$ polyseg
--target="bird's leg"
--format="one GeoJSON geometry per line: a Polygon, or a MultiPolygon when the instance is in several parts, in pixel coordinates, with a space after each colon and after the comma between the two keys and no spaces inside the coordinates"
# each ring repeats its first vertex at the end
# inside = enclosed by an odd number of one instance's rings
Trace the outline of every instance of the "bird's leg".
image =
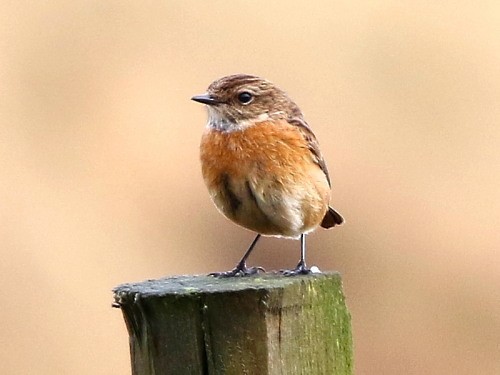
{"type": "Polygon", "coordinates": [[[300,238],[301,244],[301,249],[300,260],[295,269],[291,270],[286,270],[282,271],[283,275],[288,276],[303,275],[312,273],[311,272],[311,270],[307,268],[305,258],[306,247],[305,242],[306,236],[305,234],[301,234],[300,238]]]}
{"type": "Polygon", "coordinates": [[[246,262],[250,254],[261,236],[262,235],[258,234],[257,235],[241,259],[233,270],[224,272],[220,272],[210,273],[209,275],[217,277],[225,277],[244,276],[253,275],[261,271],[265,272],[264,268],[260,267],[247,267],[246,262]]]}

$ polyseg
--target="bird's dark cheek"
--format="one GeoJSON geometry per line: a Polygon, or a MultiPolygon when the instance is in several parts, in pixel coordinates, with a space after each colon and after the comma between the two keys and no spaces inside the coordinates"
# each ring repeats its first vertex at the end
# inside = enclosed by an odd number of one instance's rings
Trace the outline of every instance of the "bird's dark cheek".
{"type": "Polygon", "coordinates": [[[227,109],[228,110],[224,111],[224,115],[227,119],[229,121],[235,123],[233,122],[237,122],[237,119],[241,117],[241,114],[236,110],[227,108],[227,109]]]}

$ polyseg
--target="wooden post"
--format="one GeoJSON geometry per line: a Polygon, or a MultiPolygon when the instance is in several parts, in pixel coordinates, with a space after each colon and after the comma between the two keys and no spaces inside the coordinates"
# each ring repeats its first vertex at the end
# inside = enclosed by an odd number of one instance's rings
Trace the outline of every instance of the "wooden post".
{"type": "Polygon", "coordinates": [[[297,374],[326,375],[353,375],[353,360],[350,315],[346,307],[340,277],[337,273],[289,277],[275,274],[265,274],[248,277],[216,278],[209,276],[182,276],[121,285],[114,289],[115,307],[121,307],[129,333],[133,375],[233,375],[293,375],[297,374]]]}

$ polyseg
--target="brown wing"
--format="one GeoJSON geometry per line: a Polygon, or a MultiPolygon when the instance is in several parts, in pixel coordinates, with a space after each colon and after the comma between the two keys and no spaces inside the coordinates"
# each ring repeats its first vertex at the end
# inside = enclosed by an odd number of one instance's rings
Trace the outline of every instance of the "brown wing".
{"type": "Polygon", "coordinates": [[[329,185],[331,188],[331,183],[327,167],[325,162],[321,154],[318,141],[317,141],[316,137],[309,126],[302,118],[298,117],[293,118],[288,120],[290,124],[297,126],[301,131],[308,144],[308,147],[312,154],[315,162],[321,169],[324,173],[327,179],[329,185]]]}
{"type": "MultiPolygon", "coordinates": [[[[306,122],[300,117],[295,117],[288,120],[291,124],[297,126],[301,131],[308,144],[308,147],[312,154],[315,162],[320,168],[324,173],[327,179],[329,185],[331,188],[331,182],[326,164],[322,156],[320,151],[319,144],[313,132],[306,122]]],[[[344,221],[343,217],[334,209],[332,207],[328,207],[328,209],[320,225],[324,228],[330,228],[336,225],[341,225],[344,221]]]]}

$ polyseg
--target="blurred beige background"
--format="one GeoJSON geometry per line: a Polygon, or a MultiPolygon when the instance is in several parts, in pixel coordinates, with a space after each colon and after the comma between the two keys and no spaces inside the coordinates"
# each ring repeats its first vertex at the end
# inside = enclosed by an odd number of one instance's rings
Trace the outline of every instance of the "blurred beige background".
{"type": "MultiPolygon", "coordinates": [[[[347,219],[347,225],[331,231],[318,231],[309,238],[309,263],[341,271],[353,319],[356,374],[500,374],[500,194],[500,4],[496,1],[465,2],[335,1],[299,2],[235,1],[50,1],[38,2],[2,1],[0,16],[0,314],[0,374],[130,374],[127,334],[120,311],[111,308],[111,288],[119,283],[176,274],[203,273],[231,268],[252,239],[252,234],[226,221],[213,207],[201,179],[197,147],[206,119],[204,108],[188,99],[220,76],[240,72],[262,75],[285,89],[299,103],[319,139],[334,180],[334,204],[347,219]]],[[[250,262],[272,268],[293,267],[298,259],[298,242],[264,239],[250,262]]]]}

